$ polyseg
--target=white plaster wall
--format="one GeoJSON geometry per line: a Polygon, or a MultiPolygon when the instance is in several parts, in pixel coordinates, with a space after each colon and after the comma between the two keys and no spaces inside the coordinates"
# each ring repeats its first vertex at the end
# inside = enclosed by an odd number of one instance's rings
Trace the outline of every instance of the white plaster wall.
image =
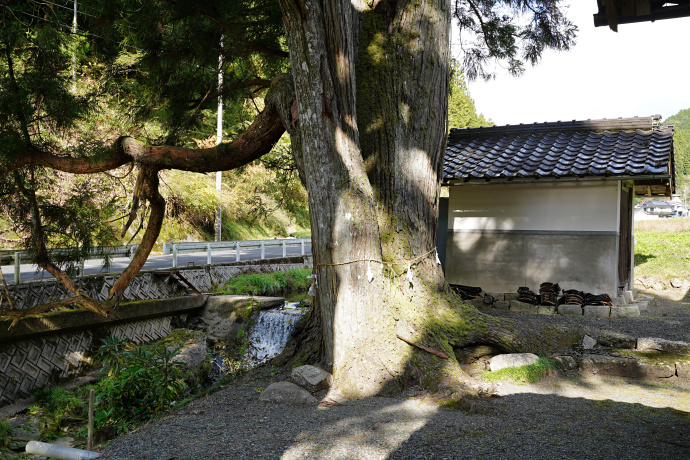
{"type": "Polygon", "coordinates": [[[448,229],[456,231],[496,230],[503,231],[595,231],[618,232],[618,182],[575,182],[532,184],[464,185],[450,187],[448,229]]]}

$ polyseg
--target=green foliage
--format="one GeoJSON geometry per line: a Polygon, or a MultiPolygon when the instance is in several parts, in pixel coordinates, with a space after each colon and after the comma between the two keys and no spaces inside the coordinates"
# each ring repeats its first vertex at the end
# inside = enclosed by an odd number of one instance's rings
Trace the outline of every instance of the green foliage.
{"type": "Polygon", "coordinates": [[[558,368],[554,361],[545,358],[541,358],[535,363],[530,365],[524,366],[507,368],[494,372],[487,371],[481,374],[482,379],[488,382],[494,382],[511,381],[517,383],[535,383],[551,373],[555,372],[558,368]]]}
{"type": "Polygon", "coordinates": [[[461,35],[463,51],[463,67],[471,80],[479,77],[487,80],[494,76],[488,69],[491,63],[499,63],[513,75],[523,74],[525,64],[537,65],[545,49],[567,50],[574,45],[577,27],[564,16],[564,0],[522,0],[517,2],[506,0],[478,0],[470,2],[462,1],[455,2],[452,13],[457,22],[461,35]]]}
{"type": "Polygon", "coordinates": [[[635,253],[634,257],[636,277],[648,277],[660,280],[669,280],[676,278],[690,280],[690,218],[677,218],[673,219],[664,219],[663,224],[682,227],[677,231],[665,230],[641,230],[636,222],[635,237],[635,253]]]}
{"type": "Polygon", "coordinates": [[[463,70],[458,63],[454,60],[451,65],[451,76],[448,103],[448,124],[449,128],[459,128],[489,126],[494,124],[485,118],[483,114],[477,114],[474,100],[470,97],[466,81],[463,70]]]}
{"type": "Polygon", "coordinates": [[[34,397],[39,405],[47,412],[56,418],[67,416],[78,418],[82,418],[87,416],[87,407],[82,399],[74,393],[58,387],[38,390],[34,393],[34,397]]]}
{"type": "Polygon", "coordinates": [[[5,421],[0,421],[0,447],[9,447],[11,441],[11,437],[12,429],[9,423],[5,421]]]}
{"type": "Polygon", "coordinates": [[[130,347],[121,339],[111,337],[103,340],[103,345],[96,356],[103,360],[103,372],[105,376],[96,387],[96,407],[94,419],[95,428],[110,427],[114,428],[119,432],[125,432],[133,425],[137,425],[150,419],[158,413],[170,408],[171,403],[180,397],[187,387],[184,366],[172,359],[178,354],[179,349],[171,350],[165,347],[130,347]]]}
{"type": "Polygon", "coordinates": [[[690,108],[679,111],[676,115],[665,120],[664,123],[673,123],[675,127],[674,140],[674,150],[676,177],[679,185],[683,183],[686,178],[690,178],[690,108]]]}
{"type": "Polygon", "coordinates": [[[240,275],[232,278],[220,289],[219,294],[236,294],[259,295],[274,295],[284,293],[304,291],[308,290],[311,282],[310,278],[306,278],[312,273],[311,269],[292,269],[287,272],[278,272],[262,274],[252,274],[240,275]]]}

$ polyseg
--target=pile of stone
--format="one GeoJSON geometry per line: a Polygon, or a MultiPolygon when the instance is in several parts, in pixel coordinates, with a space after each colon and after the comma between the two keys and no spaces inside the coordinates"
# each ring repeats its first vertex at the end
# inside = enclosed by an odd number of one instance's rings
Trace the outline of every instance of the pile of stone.
{"type": "Polygon", "coordinates": [[[284,403],[287,404],[307,404],[316,405],[319,401],[315,395],[321,395],[330,387],[332,380],[331,374],[315,366],[309,365],[303,365],[292,370],[291,375],[288,381],[279,382],[273,383],[263,390],[259,399],[260,401],[284,403]]]}
{"type": "MultiPolygon", "coordinates": [[[[686,386],[690,383],[690,343],[647,337],[640,338],[609,331],[602,331],[598,338],[586,335],[576,346],[550,357],[565,370],[604,376],[610,376],[649,381],[662,381],[666,383],[676,383],[686,386]]],[[[530,365],[537,362],[538,356],[531,353],[514,353],[504,354],[491,347],[485,346],[477,346],[456,351],[456,356],[465,370],[472,374],[488,370],[493,372],[506,368],[530,365]]]]}

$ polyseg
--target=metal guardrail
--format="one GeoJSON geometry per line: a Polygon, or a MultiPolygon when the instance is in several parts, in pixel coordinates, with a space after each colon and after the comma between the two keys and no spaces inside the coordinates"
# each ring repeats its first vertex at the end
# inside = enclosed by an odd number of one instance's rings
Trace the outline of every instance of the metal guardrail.
{"type": "MultiPolygon", "coordinates": [[[[133,257],[139,245],[128,245],[126,246],[100,247],[92,248],[88,253],[87,257],[80,260],[81,271],[83,274],[84,268],[84,261],[87,259],[100,259],[106,257],[133,257]]],[[[16,283],[20,283],[20,267],[21,263],[33,263],[35,255],[28,251],[0,250],[0,265],[14,265],[14,278],[16,283]]],[[[52,255],[66,254],[75,250],[72,248],[54,248],[47,251],[52,255]]]]}
{"type": "Polygon", "coordinates": [[[182,253],[207,252],[207,264],[212,264],[212,250],[235,250],[236,254],[236,261],[241,261],[241,249],[257,248],[261,248],[261,259],[265,259],[265,247],[282,247],[283,251],[283,257],[287,257],[287,246],[301,246],[301,255],[305,255],[305,243],[310,243],[311,239],[298,239],[292,238],[288,239],[253,240],[235,241],[207,242],[185,242],[163,243],[163,254],[173,254],[172,268],[177,268],[178,254],[182,253]]]}
{"type": "MultiPolygon", "coordinates": [[[[163,255],[172,254],[172,268],[178,268],[178,254],[184,253],[207,252],[207,264],[212,264],[212,252],[220,250],[235,250],[237,262],[241,261],[241,249],[261,248],[260,258],[265,260],[265,247],[283,247],[282,256],[287,257],[287,247],[301,246],[301,255],[306,255],[305,244],[311,243],[310,239],[300,239],[290,238],[288,239],[253,240],[210,242],[185,242],[163,243],[163,255]]],[[[20,283],[20,264],[25,263],[34,263],[34,255],[27,251],[0,250],[0,265],[14,265],[14,279],[16,283],[20,283]]],[[[86,259],[98,259],[106,256],[113,257],[127,257],[131,258],[139,245],[129,245],[127,246],[93,248],[86,259]]],[[[48,251],[53,255],[66,252],[74,250],[67,248],[56,248],[48,251]]],[[[81,273],[84,273],[84,258],[80,262],[81,273]]]]}

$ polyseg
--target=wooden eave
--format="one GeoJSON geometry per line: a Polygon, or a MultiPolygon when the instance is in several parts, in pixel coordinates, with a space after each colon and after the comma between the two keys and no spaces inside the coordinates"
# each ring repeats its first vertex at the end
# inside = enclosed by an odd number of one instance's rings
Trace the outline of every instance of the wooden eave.
{"type": "Polygon", "coordinates": [[[597,27],[608,25],[613,31],[617,31],[619,24],[624,24],[644,22],[653,22],[657,20],[672,19],[684,17],[690,17],[690,0],[661,1],[657,0],[597,0],[598,12],[593,15],[594,19],[594,25],[597,27]]]}

